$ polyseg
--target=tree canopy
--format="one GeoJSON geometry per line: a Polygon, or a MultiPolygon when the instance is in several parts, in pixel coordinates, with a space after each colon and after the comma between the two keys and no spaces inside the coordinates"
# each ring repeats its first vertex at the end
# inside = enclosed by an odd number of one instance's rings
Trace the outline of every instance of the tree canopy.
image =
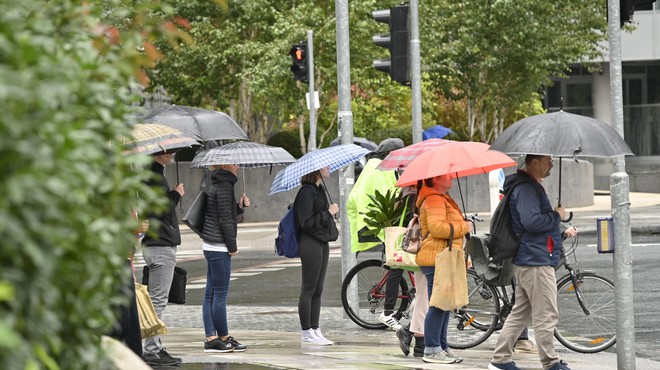
{"type": "MultiPolygon", "coordinates": [[[[449,0],[430,0],[419,3],[423,94],[423,124],[425,128],[440,124],[451,127],[462,137],[490,141],[518,117],[540,111],[539,95],[552,76],[562,76],[571,63],[592,60],[599,54],[598,43],[604,39],[606,5],[604,0],[536,2],[524,2],[509,0],[469,1],[449,0]]],[[[175,12],[190,22],[192,42],[181,46],[176,52],[169,47],[162,47],[167,58],[160,61],[151,75],[153,82],[164,86],[178,104],[199,106],[226,111],[239,122],[254,141],[266,142],[277,131],[303,131],[308,118],[304,97],[308,85],[295,82],[289,69],[291,62],[288,52],[292,45],[306,38],[306,29],[314,30],[315,84],[320,96],[321,106],[318,113],[320,147],[336,136],[337,97],[335,16],[334,1],[257,0],[229,2],[224,6],[214,6],[205,1],[170,0],[175,12]]],[[[373,21],[371,11],[392,7],[400,2],[367,0],[349,2],[351,73],[354,134],[378,141],[389,136],[403,137],[409,142],[411,127],[411,101],[409,88],[393,83],[386,74],[376,71],[371,60],[388,57],[388,51],[373,44],[372,35],[388,33],[387,25],[373,21]]]]}

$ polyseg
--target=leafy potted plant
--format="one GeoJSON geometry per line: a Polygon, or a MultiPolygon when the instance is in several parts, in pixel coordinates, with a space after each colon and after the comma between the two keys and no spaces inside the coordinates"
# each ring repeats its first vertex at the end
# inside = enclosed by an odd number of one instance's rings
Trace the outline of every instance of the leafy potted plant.
{"type": "Polygon", "coordinates": [[[363,234],[377,236],[384,230],[384,241],[387,259],[386,264],[392,267],[401,268],[410,268],[416,266],[415,260],[415,256],[402,250],[401,245],[401,241],[406,231],[406,227],[402,225],[401,220],[407,210],[405,202],[400,202],[399,189],[390,189],[384,195],[377,190],[374,195],[368,195],[371,201],[367,207],[368,211],[363,213],[365,217],[364,221],[370,230],[363,234]]]}
{"type": "Polygon", "coordinates": [[[384,195],[380,191],[376,190],[374,194],[367,194],[371,202],[367,207],[368,211],[361,213],[365,216],[364,221],[369,229],[364,235],[369,236],[378,236],[384,228],[398,226],[404,209],[404,205],[400,200],[398,189],[389,189],[384,195]]]}

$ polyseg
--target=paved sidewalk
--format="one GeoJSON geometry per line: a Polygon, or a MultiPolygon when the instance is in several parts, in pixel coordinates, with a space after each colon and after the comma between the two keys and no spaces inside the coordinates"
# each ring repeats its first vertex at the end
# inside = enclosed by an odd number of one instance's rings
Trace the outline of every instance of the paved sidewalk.
{"type": "MultiPolygon", "coordinates": [[[[498,333],[494,333],[488,341],[472,349],[454,352],[465,359],[461,364],[443,365],[423,363],[420,358],[405,357],[399,348],[398,341],[393,331],[371,330],[360,328],[343,315],[342,307],[323,308],[321,315],[324,334],[336,344],[326,347],[306,346],[301,348],[296,301],[287,306],[228,306],[231,334],[249,346],[248,351],[241,353],[217,354],[207,354],[203,352],[204,335],[201,314],[201,306],[168,305],[163,318],[171,332],[163,337],[169,352],[183,358],[184,363],[220,363],[251,364],[257,367],[269,367],[285,369],[452,369],[484,369],[488,366],[498,333]]],[[[633,235],[647,235],[660,233],[660,194],[642,193],[630,193],[631,227],[633,235]]],[[[558,353],[573,370],[600,370],[617,369],[617,359],[613,348],[609,352],[594,354],[579,354],[566,349],[557,343],[558,353]]],[[[592,206],[570,209],[574,214],[573,224],[577,226],[582,234],[595,234],[597,217],[611,216],[611,201],[609,195],[596,195],[592,206]]],[[[239,224],[239,240],[243,229],[258,230],[257,240],[247,241],[271,253],[273,245],[264,242],[275,235],[277,223],[239,224]]],[[[513,358],[522,369],[542,369],[537,355],[517,354],[513,358]]],[[[183,242],[180,250],[199,250],[199,238],[183,226],[183,242]]],[[[660,369],[660,362],[637,358],[637,370],[660,369]]],[[[487,231],[490,213],[479,213],[485,222],[477,225],[479,233],[487,231]]]]}
{"type": "MultiPolygon", "coordinates": [[[[328,347],[312,346],[301,346],[296,306],[285,307],[260,307],[228,306],[231,335],[250,347],[245,353],[209,354],[203,352],[204,333],[202,327],[200,306],[186,306],[170,305],[166,310],[164,320],[170,327],[170,333],[164,336],[164,342],[169,352],[182,358],[185,363],[225,363],[250,364],[283,369],[480,369],[486,369],[490,360],[498,333],[494,333],[487,342],[468,350],[455,350],[456,355],[464,357],[463,363],[448,365],[428,364],[410,355],[405,358],[399,347],[397,337],[393,331],[359,329],[351,320],[342,318],[342,308],[323,308],[321,315],[324,334],[336,344],[328,347]]],[[[573,370],[617,370],[616,353],[580,354],[566,349],[557,343],[557,351],[573,370]]],[[[519,367],[528,370],[543,370],[536,354],[514,354],[514,360],[519,367]]],[[[660,369],[660,362],[637,358],[637,370],[660,369]]]]}

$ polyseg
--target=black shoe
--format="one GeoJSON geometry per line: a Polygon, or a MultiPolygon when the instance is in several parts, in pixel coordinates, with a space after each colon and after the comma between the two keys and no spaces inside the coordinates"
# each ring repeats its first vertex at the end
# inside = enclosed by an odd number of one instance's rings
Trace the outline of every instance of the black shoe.
{"type": "Polygon", "coordinates": [[[182,360],[179,358],[175,358],[170,355],[164,349],[159,352],[155,354],[145,354],[141,357],[145,363],[151,366],[177,366],[181,364],[182,360]]]}
{"type": "Polygon", "coordinates": [[[416,357],[423,357],[424,355],[425,346],[424,341],[424,337],[415,337],[415,344],[413,350],[413,356],[416,357]]]}
{"type": "Polygon", "coordinates": [[[214,340],[204,342],[204,352],[211,353],[220,353],[233,352],[234,348],[230,342],[220,340],[219,338],[212,339],[214,340]]]}
{"type": "Polygon", "coordinates": [[[234,348],[234,352],[242,352],[247,350],[248,346],[240,343],[237,341],[236,341],[234,337],[231,336],[226,340],[224,342],[229,344],[234,348]]]}
{"type": "Polygon", "coordinates": [[[405,356],[408,356],[410,352],[410,346],[412,339],[412,334],[407,328],[403,327],[400,328],[396,330],[396,334],[399,340],[400,348],[403,352],[405,356]]]}

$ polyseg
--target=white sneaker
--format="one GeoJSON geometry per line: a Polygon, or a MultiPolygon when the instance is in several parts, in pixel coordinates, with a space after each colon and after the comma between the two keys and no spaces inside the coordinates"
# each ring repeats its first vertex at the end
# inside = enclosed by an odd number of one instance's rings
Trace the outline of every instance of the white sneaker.
{"type": "Polygon", "coordinates": [[[301,345],[328,345],[331,343],[328,343],[324,340],[316,336],[313,329],[307,329],[309,330],[304,330],[302,331],[301,340],[301,345]]]}
{"type": "Polygon", "coordinates": [[[386,315],[382,312],[378,319],[380,322],[386,325],[390,328],[394,330],[399,330],[402,326],[398,321],[393,315],[386,315]]]}
{"type": "Polygon", "coordinates": [[[316,329],[312,329],[315,336],[321,341],[325,342],[325,345],[333,345],[334,343],[335,342],[331,341],[324,337],[319,327],[316,329]]]}

